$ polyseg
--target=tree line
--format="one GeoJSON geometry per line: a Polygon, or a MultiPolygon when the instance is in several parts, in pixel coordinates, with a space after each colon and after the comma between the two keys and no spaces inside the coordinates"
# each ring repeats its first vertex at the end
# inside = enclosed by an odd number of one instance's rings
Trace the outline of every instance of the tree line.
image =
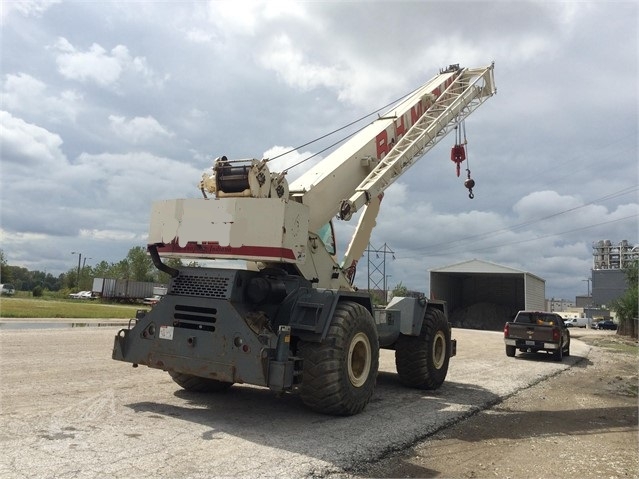
{"type": "MultiPolygon", "coordinates": [[[[17,291],[29,291],[41,296],[42,291],[70,291],[91,290],[94,277],[118,279],[126,279],[167,284],[169,280],[169,275],[156,269],[145,249],[139,245],[130,249],[126,257],[117,263],[110,263],[104,260],[93,266],[81,266],[78,276],[78,269],[72,268],[56,277],[49,273],[38,271],[31,271],[23,267],[10,265],[2,249],[0,249],[0,283],[11,283],[17,291]]],[[[620,333],[637,337],[638,333],[637,329],[639,278],[639,262],[635,261],[626,271],[628,288],[624,294],[612,302],[611,307],[618,315],[620,323],[620,333]]],[[[393,296],[407,296],[411,293],[400,282],[393,291],[393,296]]],[[[169,266],[176,268],[182,265],[182,260],[175,258],[170,258],[164,262],[169,266]]],[[[191,263],[190,266],[197,266],[197,263],[191,263]]],[[[378,302],[383,299],[377,298],[378,302]]]]}
{"type": "MultiPolygon", "coordinates": [[[[124,279],[162,283],[167,284],[170,278],[167,274],[156,269],[145,249],[139,245],[130,249],[126,257],[118,262],[101,261],[93,266],[85,265],[79,269],[73,268],[57,276],[37,270],[32,271],[20,266],[12,266],[2,250],[0,250],[0,283],[11,283],[17,291],[50,291],[54,292],[70,290],[91,290],[94,278],[101,278],[124,279]]],[[[170,266],[177,267],[183,265],[180,259],[170,258],[164,262],[170,266]]]]}

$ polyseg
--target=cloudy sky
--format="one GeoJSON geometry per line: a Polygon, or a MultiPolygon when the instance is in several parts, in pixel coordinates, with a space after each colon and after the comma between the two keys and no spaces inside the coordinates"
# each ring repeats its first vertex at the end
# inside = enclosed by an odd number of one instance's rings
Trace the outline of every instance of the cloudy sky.
{"type": "MultiPolygon", "coordinates": [[[[132,246],[145,245],[151,201],[159,199],[202,196],[195,186],[215,157],[259,158],[302,145],[375,110],[419,86],[452,62],[474,68],[495,62],[496,94],[466,121],[470,167],[477,185],[471,201],[449,157],[454,138],[448,136],[387,191],[371,244],[374,249],[390,248],[385,265],[389,288],[401,282],[412,289],[428,292],[429,270],[475,258],[530,272],[546,280],[546,297],[571,299],[586,292],[592,264],[592,242],[602,239],[638,244],[638,7],[636,2],[438,2],[434,1],[188,2],[1,1],[1,247],[9,263],[60,275],[78,264],[72,251],[81,252],[89,264],[123,259],[132,246]]],[[[321,151],[328,144],[314,143],[291,154],[274,170],[321,151]]],[[[342,255],[355,222],[337,224],[342,255]]],[[[361,259],[357,284],[367,284],[367,262],[361,259]]],[[[289,173],[290,182],[316,159],[289,173]]]]}

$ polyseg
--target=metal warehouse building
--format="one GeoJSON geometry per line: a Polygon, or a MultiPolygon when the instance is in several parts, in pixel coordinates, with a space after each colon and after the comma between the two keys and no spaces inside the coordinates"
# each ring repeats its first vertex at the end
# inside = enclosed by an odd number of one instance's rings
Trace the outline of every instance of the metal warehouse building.
{"type": "Polygon", "coordinates": [[[468,261],[436,269],[430,270],[430,293],[432,298],[446,301],[450,320],[453,326],[476,329],[501,330],[505,322],[511,319],[517,311],[526,309],[543,311],[545,307],[545,280],[530,273],[484,261],[474,259],[468,261]]]}

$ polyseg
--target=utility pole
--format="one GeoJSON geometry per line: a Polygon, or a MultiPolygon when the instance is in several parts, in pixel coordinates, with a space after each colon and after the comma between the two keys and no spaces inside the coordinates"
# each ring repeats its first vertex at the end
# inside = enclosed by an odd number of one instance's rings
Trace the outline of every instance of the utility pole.
{"type": "Polygon", "coordinates": [[[87,259],[92,259],[91,257],[87,258],[86,255],[83,260],[81,272],[82,278],[85,274],[85,267],[87,259]]]}
{"type": "Polygon", "coordinates": [[[77,286],[79,289],[80,285],[80,275],[81,267],[82,253],[76,252],[71,252],[72,256],[74,254],[78,254],[78,258],[77,277],[77,286]]]}
{"type": "Polygon", "coordinates": [[[383,301],[386,305],[387,289],[387,278],[391,276],[386,274],[386,256],[391,255],[394,260],[394,251],[385,243],[381,249],[376,249],[369,243],[367,250],[366,249],[368,264],[368,290],[371,291],[371,287],[377,290],[382,290],[384,295],[383,301]],[[375,258],[371,258],[371,253],[375,253],[375,258]]]}

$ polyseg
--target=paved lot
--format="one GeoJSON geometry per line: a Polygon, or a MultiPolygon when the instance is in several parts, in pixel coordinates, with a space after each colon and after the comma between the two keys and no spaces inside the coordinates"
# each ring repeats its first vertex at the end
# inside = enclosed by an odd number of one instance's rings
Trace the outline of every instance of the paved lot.
{"type": "Polygon", "coordinates": [[[218,476],[251,477],[318,477],[335,475],[404,448],[474,412],[556,374],[588,356],[590,348],[577,340],[571,345],[571,356],[560,363],[547,359],[506,358],[500,332],[454,330],[453,336],[458,340],[458,356],[452,360],[446,384],[435,393],[402,388],[394,372],[394,353],[383,350],[377,387],[371,403],[362,414],[347,418],[324,416],[307,410],[296,396],[277,397],[268,390],[239,385],[220,395],[187,393],[179,388],[164,372],[110,360],[112,342],[117,326],[46,329],[0,329],[0,382],[2,389],[0,420],[0,476],[4,478],[39,477],[90,478],[205,478],[218,476]]]}

